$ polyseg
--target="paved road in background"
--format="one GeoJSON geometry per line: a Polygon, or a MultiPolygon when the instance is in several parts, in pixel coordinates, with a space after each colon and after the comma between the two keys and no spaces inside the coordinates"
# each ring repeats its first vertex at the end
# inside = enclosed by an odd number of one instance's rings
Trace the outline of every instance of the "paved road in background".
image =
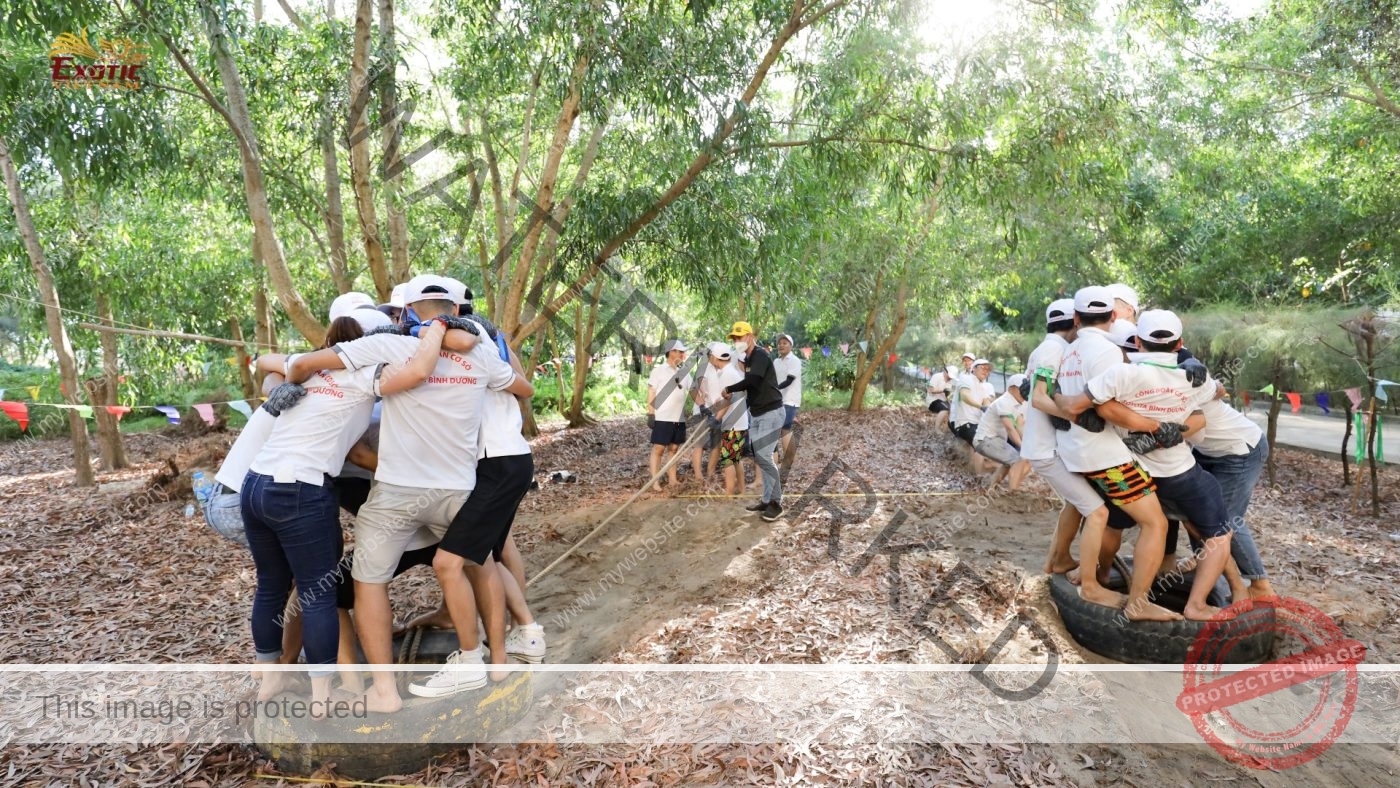
{"type": "MultiPolygon", "coordinates": [[[[1325,452],[1335,456],[1339,455],[1346,427],[1344,419],[1284,412],[1279,414],[1277,442],[1282,445],[1325,452]]],[[[1382,442],[1388,449],[1386,453],[1387,464],[1396,464],[1400,459],[1400,430],[1394,422],[1387,422],[1382,416],[1382,442]]],[[[1267,431],[1267,411],[1253,408],[1246,415],[1267,431]]],[[[1353,458],[1358,437],[1354,434],[1348,444],[1348,455],[1353,458]]]]}

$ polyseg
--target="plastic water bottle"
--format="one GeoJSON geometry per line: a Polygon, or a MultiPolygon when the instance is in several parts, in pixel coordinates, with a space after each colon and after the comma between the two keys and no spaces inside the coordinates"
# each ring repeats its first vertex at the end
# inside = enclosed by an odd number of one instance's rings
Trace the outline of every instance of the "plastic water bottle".
{"type": "Polygon", "coordinates": [[[206,479],[203,471],[195,471],[192,475],[192,483],[196,504],[201,512],[206,508],[213,494],[213,483],[206,479]]]}

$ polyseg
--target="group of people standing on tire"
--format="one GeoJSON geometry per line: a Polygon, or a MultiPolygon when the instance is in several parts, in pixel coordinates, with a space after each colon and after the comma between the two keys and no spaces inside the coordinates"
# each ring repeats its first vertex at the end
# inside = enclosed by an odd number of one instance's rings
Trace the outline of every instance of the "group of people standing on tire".
{"type": "MultiPolygon", "coordinates": [[[[470,290],[458,280],[425,273],[396,288],[394,301],[380,306],[360,292],[343,294],[331,305],[329,330],[322,349],[297,355],[270,354],[257,359],[267,398],[237,439],[216,479],[234,493],[217,497],[205,514],[225,534],[227,517],[240,517],[258,577],[251,618],[256,661],[261,665],[296,662],[302,654],[310,667],[312,717],[327,716],[331,704],[362,699],[369,711],[395,712],[403,705],[393,671],[376,671],[368,688],[357,671],[340,671],[340,688],[332,688],[339,664],[393,664],[393,618],[386,584],[415,565],[432,566],[444,594],[441,608],[409,625],[454,627],[461,647],[437,673],[408,687],[415,696],[438,697],[486,685],[488,665],[504,665],[509,657],[537,663],[545,654],[544,634],[524,602],[524,565],[509,532],[517,510],[535,475],[530,447],[523,437],[519,400],[534,393],[505,335],[473,310],[470,290]],[[345,554],[339,509],[355,515],[353,551],[345,554]],[[486,631],[484,652],[478,618],[486,631]]],[[[261,670],[260,701],[286,690],[283,671],[261,670]]]]}
{"type": "Polygon", "coordinates": [[[1223,575],[1234,601],[1275,595],[1244,515],[1270,448],[1261,428],[1227,403],[1225,389],[1183,345],[1181,319],[1168,310],[1139,310],[1138,294],[1125,284],[1081,288],[1073,297],[1055,300],[1045,308],[1046,336],[1028,358],[1024,372],[1007,379],[1007,392],[997,399],[986,380],[989,362],[966,356],[967,371],[954,379],[951,369],[941,375],[954,405],[929,408],[939,414],[951,411],[953,432],[982,454],[1013,470],[1022,463],[1045,480],[1064,501],[1044,569],[1049,574],[1067,573],[1086,601],[1121,609],[1128,620],[1208,620],[1220,612],[1207,601],[1223,575]],[[1195,575],[1182,614],[1155,604],[1154,587],[1162,574],[1194,569],[1195,575]],[[1110,567],[1121,545],[1123,530],[1139,527],[1127,595],[1107,588],[1110,567]],[[1193,555],[1175,560],[1178,523],[1187,527],[1193,555]],[[987,434],[986,425],[999,422],[1011,428],[1005,433],[987,434]],[[1071,554],[1071,545],[1083,526],[1078,563],[1071,554]]]}
{"type": "Polygon", "coordinates": [[[778,336],[776,358],[760,344],[750,323],[737,320],[730,329],[728,341],[706,344],[702,370],[694,376],[695,365],[685,365],[689,349],[677,339],[664,344],[664,358],[654,367],[648,379],[647,400],[648,424],[651,432],[650,473],[658,481],[668,457],[672,457],[666,476],[673,490],[681,483],[675,455],[689,442],[685,407],[687,397],[696,405],[692,423],[707,430],[704,449],[696,439],[691,451],[692,475],[703,487],[720,471],[727,496],[742,495],[747,485],[742,460],[749,457],[757,468],[755,479],[761,487],[761,498],[746,508],[770,522],[781,518],[783,473],[778,466],[790,467],[795,446],[792,431],[801,401],[802,364],[793,351],[793,339],[785,334],[778,336]]]}

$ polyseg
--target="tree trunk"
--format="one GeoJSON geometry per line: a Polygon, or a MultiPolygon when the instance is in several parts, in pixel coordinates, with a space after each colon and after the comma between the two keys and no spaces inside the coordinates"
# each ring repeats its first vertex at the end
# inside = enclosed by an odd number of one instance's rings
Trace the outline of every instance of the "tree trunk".
{"type": "MultiPolygon", "coordinates": [[[[900,280],[896,293],[894,320],[889,333],[874,351],[873,358],[869,360],[863,372],[859,374],[853,383],[851,400],[847,410],[858,413],[864,406],[864,396],[875,370],[885,362],[905,330],[908,321],[909,271],[907,267],[900,280]]],[[[869,341],[874,342],[873,334],[869,341]]]]}
{"type": "Polygon", "coordinates": [[[584,413],[584,397],[588,377],[591,371],[591,354],[590,349],[594,336],[604,280],[600,279],[595,282],[588,306],[588,317],[586,324],[582,319],[582,304],[576,301],[574,362],[572,395],[567,415],[570,427],[584,426],[595,422],[584,413]]]}
{"type": "Polygon", "coordinates": [[[390,299],[393,284],[386,264],[370,180],[369,137],[366,118],[369,90],[367,68],[372,10],[371,0],[357,0],[350,78],[350,160],[352,184],[362,237],[370,270],[380,303],[390,299]]]}
{"type": "Polygon", "coordinates": [[[1340,454],[1343,470],[1343,483],[1344,489],[1350,487],[1351,482],[1350,475],[1350,466],[1348,458],[1348,447],[1353,431],[1353,409],[1349,398],[1344,402],[1345,414],[1345,421],[1344,436],[1340,454]]]}
{"type": "MultiPolygon", "coordinates": [[[[117,405],[118,377],[118,338],[116,334],[103,332],[100,336],[103,357],[102,374],[85,382],[90,402],[93,408],[97,427],[99,450],[104,469],[108,471],[123,469],[129,466],[124,447],[117,417],[107,411],[106,407],[117,405]]],[[[95,294],[98,315],[103,325],[114,326],[111,306],[99,288],[95,294]]]]}
{"type": "MultiPolygon", "coordinates": [[[[16,223],[36,278],[52,346],[58,359],[65,400],[69,404],[78,404],[77,395],[79,388],[76,360],[62,318],[58,292],[35,229],[18,173],[5,140],[0,136],[0,163],[10,200],[16,216],[16,223]]],[[[77,486],[95,486],[95,478],[90,459],[86,421],[75,408],[67,411],[73,448],[76,482],[77,486]]]]}
{"type": "MultiPolygon", "coordinates": [[[[249,213],[256,239],[275,291],[294,326],[314,347],[324,342],[325,328],[312,314],[295,287],[278,238],[269,205],[261,163],[243,86],[228,44],[226,30],[210,0],[201,0],[200,4],[212,52],[228,99],[226,110],[239,138],[239,153],[249,213]]],[[[190,74],[197,77],[197,71],[190,74]]]]}
{"type": "MultiPolygon", "coordinates": [[[[255,287],[253,299],[253,307],[255,323],[255,337],[256,351],[260,354],[271,352],[274,344],[270,327],[269,312],[265,289],[260,278],[255,287]]],[[[255,393],[260,392],[265,375],[261,370],[254,370],[255,393]]]]}
{"type": "Polygon", "coordinates": [[[383,179],[383,187],[392,266],[392,282],[406,282],[410,277],[406,220],[400,195],[402,182],[398,164],[402,132],[395,106],[397,102],[396,87],[397,50],[393,0],[379,0],[379,20],[382,52],[386,70],[380,92],[381,117],[386,121],[382,131],[382,172],[400,174],[383,179]]]}
{"type": "Polygon", "coordinates": [[[344,219],[340,177],[334,133],[334,125],[328,112],[322,132],[323,169],[326,197],[325,220],[329,244],[329,270],[338,293],[346,293],[353,289],[353,283],[348,271],[347,250],[344,231],[344,219]]]}
{"type": "MultiPolygon", "coordinates": [[[[235,361],[238,366],[241,386],[246,399],[253,399],[258,392],[250,366],[250,362],[245,346],[241,344],[235,350],[235,361]]],[[[240,343],[245,342],[245,336],[239,319],[235,316],[229,316],[230,337],[240,343]]]]}
{"type": "Polygon", "coordinates": [[[1380,517],[1378,475],[1376,452],[1376,444],[1379,427],[1379,421],[1377,417],[1377,400],[1374,394],[1374,382],[1373,385],[1373,394],[1370,401],[1367,437],[1367,454],[1372,498],[1371,505],[1372,517],[1380,517]]]}

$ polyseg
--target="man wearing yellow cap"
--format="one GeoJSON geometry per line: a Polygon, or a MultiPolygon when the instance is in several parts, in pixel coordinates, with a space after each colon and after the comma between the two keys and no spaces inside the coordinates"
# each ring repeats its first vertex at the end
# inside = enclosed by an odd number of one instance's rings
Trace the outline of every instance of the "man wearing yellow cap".
{"type": "Polygon", "coordinates": [[[734,345],[737,360],[744,361],[746,372],[743,380],[725,388],[723,396],[727,399],[737,393],[744,392],[750,417],[749,439],[754,449],[754,459],[763,478],[761,501],[746,508],[750,511],[759,512],[765,521],[774,521],[782,515],[782,489],[779,471],[773,459],[773,453],[780,439],[785,416],[783,402],[771,356],[758,343],[752,326],[746,321],[736,321],[727,337],[734,345]]]}

